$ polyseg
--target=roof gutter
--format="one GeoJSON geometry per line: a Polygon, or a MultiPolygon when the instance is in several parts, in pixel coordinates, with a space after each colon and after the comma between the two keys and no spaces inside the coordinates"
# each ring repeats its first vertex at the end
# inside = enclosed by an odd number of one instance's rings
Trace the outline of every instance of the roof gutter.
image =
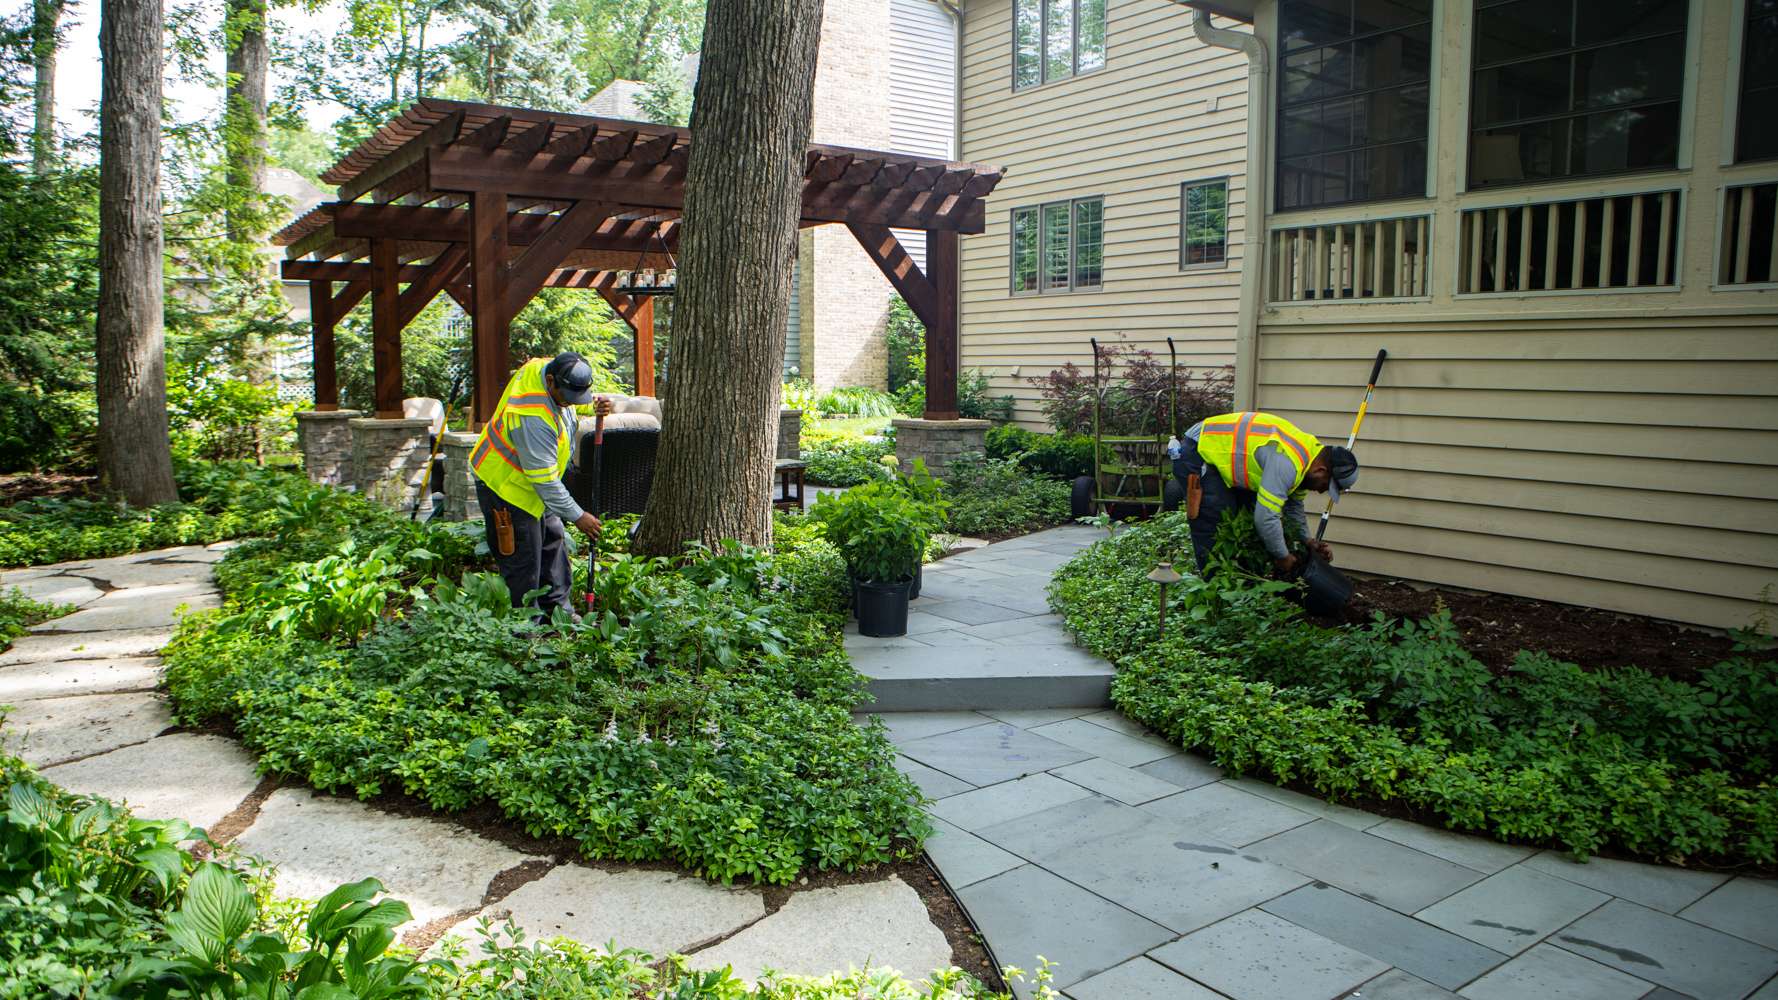
{"type": "Polygon", "coordinates": [[[1257,329],[1259,301],[1265,266],[1265,223],[1269,170],[1267,110],[1270,102],[1268,89],[1270,62],[1264,42],[1257,35],[1215,27],[1209,12],[1184,0],[1172,0],[1191,9],[1193,33],[1205,45],[1244,52],[1249,60],[1246,180],[1244,215],[1244,248],[1235,340],[1235,405],[1238,410],[1255,409],[1257,390],[1257,329]]]}

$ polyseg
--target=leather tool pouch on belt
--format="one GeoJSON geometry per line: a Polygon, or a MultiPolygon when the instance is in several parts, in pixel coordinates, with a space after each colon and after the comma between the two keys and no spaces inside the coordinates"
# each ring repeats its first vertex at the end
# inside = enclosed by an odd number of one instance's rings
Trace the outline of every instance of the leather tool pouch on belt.
{"type": "Polygon", "coordinates": [[[498,553],[502,556],[511,556],[516,548],[511,512],[504,509],[495,509],[493,515],[498,553]]]}
{"type": "Polygon", "coordinates": [[[1201,478],[1199,474],[1191,474],[1187,476],[1186,487],[1186,504],[1188,519],[1194,519],[1198,518],[1203,497],[1201,478]]]}

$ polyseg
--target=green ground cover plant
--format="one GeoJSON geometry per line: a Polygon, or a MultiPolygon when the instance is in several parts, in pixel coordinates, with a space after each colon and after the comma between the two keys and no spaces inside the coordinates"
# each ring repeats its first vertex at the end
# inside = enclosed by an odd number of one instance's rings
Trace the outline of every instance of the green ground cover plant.
{"type": "Polygon", "coordinates": [[[71,613],[75,610],[73,605],[60,605],[33,600],[16,587],[5,591],[0,591],[0,653],[10,648],[13,639],[25,633],[29,627],[71,613]]]}
{"type": "Polygon", "coordinates": [[[805,478],[809,484],[837,487],[850,487],[869,482],[888,479],[893,473],[883,462],[884,457],[894,454],[894,442],[885,440],[841,439],[804,444],[800,458],[807,463],[805,478]]]}
{"type": "MultiPolygon", "coordinates": [[[[890,970],[859,971],[820,978],[766,976],[751,987],[724,970],[692,971],[681,956],[659,961],[637,950],[588,948],[566,939],[530,944],[517,926],[480,924],[474,956],[464,944],[448,945],[430,961],[395,943],[397,927],[412,919],[408,905],[387,895],[376,877],[341,885],[316,902],[273,899],[268,870],[255,859],[215,847],[183,821],[146,821],[105,800],[69,794],[46,781],[15,757],[0,757],[0,998],[203,997],[212,1000],[781,1000],[1008,1000],[957,968],[933,972],[924,982],[912,982],[890,970]],[[198,843],[211,850],[209,859],[192,853],[198,843]]],[[[1038,997],[1052,997],[1047,967],[1035,976],[1038,997]]]]}
{"type": "Polygon", "coordinates": [[[1092,436],[1065,432],[1050,434],[1037,433],[1011,423],[989,429],[986,439],[986,453],[988,458],[1014,461],[1031,473],[1069,482],[1080,476],[1091,476],[1094,471],[1094,449],[1092,436]]]}
{"type": "Polygon", "coordinates": [[[915,856],[927,831],[916,788],[892,767],[893,751],[880,728],[860,728],[849,718],[858,682],[840,641],[848,602],[844,559],[801,518],[784,518],[775,550],[694,548],[678,563],[627,554],[617,523],[604,535],[596,615],[539,622],[510,608],[500,579],[479,569],[480,525],[418,525],[345,494],[321,491],[287,500],[266,536],[238,545],[216,569],[226,607],[187,619],[166,654],[167,682],[178,718],[190,724],[228,720],[268,771],[364,798],[402,792],[446,813],[489,803],[534,835],[570,839],[589,857],[638,861],[671,860],[710,878],[785,883],[807,870],[852,869],[915,856]]]}
{"type": "Polygon", "coordinates": [[[1029,473],[1013,461],[965,458],[952,463],[945,484],[944,493],[949,502],[947,529],[956,534],[997,538],[1034,531],[1064,523],[1069,515],[1069,488],[1066,483],[1029,473]]]}
{"type": "Polygon", "coordinates": [[[1157,631],[1155,587],[1144,576],[1162,558],[1189,566],[1190,535],[1184,514],[1170,514],[1119,533],[1084,552],[1055,575],[1050,598],[1084,646],[1117,662],[1112,698],[1127,714],[1188,749],[1200,750],[1229,770],[1309,787],[1329,798],[1391,801],[1456,828],[1516,841],[1558,845],[1580,856],[1613,849],[1667,861],[1770,864],[1778,859],[1778,789],[1771,781],[1778,743],[1778,679],[1752,659],[1730,659],[1705,670],[1693,683],[1657,676],[1633,666],[1592,672],[1529,649],[1498,675],[1467,654],[1444,612],[1425,620],[1327,629],[1306,621],[1275,584],[1227,565],[1208,582],[1191,576],[1171,591],[1170,634],[1157,631]]]}
{"type": "Polygon", "coordinates": [[[820,395],[815,401],[815,409],[825,414],[877,418],[893,417],[897,415],[895,400],[889,395],[881,390],[860,386],[834,388],[820,395]]]}

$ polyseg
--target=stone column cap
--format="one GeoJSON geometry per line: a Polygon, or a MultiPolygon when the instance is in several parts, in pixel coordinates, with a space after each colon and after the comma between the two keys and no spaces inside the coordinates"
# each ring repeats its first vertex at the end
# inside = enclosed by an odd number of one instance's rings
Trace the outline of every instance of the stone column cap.
{"type": "Polygon", "coordinates": [[[804,410],[787,407],[781,405],[780,412],[780,417],[795,415],[800,415],[805,411],[804,410]]]}
{"type": "Polygon", "coordinates": [[[352,419],[349,424],[355,429],[401,429],[422,430],[429,429],[433,422],[431,418],[383,418],[358,416],[352,419]]]}
{"type": "Polygon", "coordinates": [[[473,447],[479,437],[479,433],[464,431],[447,430],[442,436],[443,443],[448,446],[473,447]]]}
{"type": "Polygon", "coordinates": [[[311,410],[297,411],[294,416],[299,420],[335,420],[359,418],[363,416],[363,411],[351,409],[339,409],[335,410],[311,410]]]}
{"type": "Polygon", "coordinates": [[[924,418],[903,417],[892,419],[892,425],[898,429],[903,427],[919,430],[985,430],[994,426],[993,422],[985,419],[967,418],[948,420],[932,420],[924,418]]]}

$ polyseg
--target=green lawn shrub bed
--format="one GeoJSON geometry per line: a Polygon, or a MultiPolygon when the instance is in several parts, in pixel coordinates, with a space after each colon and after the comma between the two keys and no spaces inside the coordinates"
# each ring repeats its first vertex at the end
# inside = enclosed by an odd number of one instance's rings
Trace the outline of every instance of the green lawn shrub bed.
{"type": "Polygon", "coordinates": [[[1070,511],[1070,489],[1069,484],[1028,472],[1013,461],[966,458],[954,462],[944,483],[943,494],[949,503],[946,529],[953,534],[1001,538],[1054,526],[1067,521],[1070,511]]]}
{"type": "Polygon", "coordinates": [[[10,648],[13,639],[25,633],[30,626],[71,613],[75,608],[71,605],[56,605],[31,599],[16,587],[9,590],[0,590],[0,653],[10,648]]]}
{"type": "Polygon", "coordinates": [[[880,728],[860,728],[849,718],[858,681],[840,642],[848,599],[842,557],[802,518],[784,518],[775,551],[695,548],[678,565],[623,552],[621,524],[608,527],[597,585],[599,615],[540,623],[510,609],[500,578],[475,569],[480,525],[422,526],[343,494],[325,490],[287,502],[268,536],[238,545],[217,568],[226,607],[187,619],[164,657],[176,715],[191,724],[227,718],[268,771],[364,798],[398,791],[448,813],[488,803],[535,835],[571,839],[591,858],[674,861],[709,878],[787,883],[806,870],[849,869],[913,857],[927,829],[915,787],[892,767],[893,751],[880,728]]]}
{"type": "Polygon", "coordinates": [[[1231,570],[1209,583],[1190,577],[1170,593],[1170,634],[1162,640],[1156,622],[1156,587],[1144,578],[1159,559],[1187,565],[1191,549],[1186,518],[1169,514],[1092,546],[1060,571],[1051,584],[1051,599],[1084,645],[1117,663],[1112,699],[1127,714],[1188,749],[1201,750],[1227,770],[1310,787],[1329,798],[1391,801],[1456,828],[1516,841],[1558,845],[1580,856],[1612,849],[1666,861],[1770,864],[1778,859],[1778,790],[1771,782],[1778,738],[1778,678],[1753,659],[1731,659],[1703,671],[1693,682],[1660,677],[1632,666],[1592,672],[1529,650],[1498,675],[1466,653],[1445,612],[1424,621],[1325,629],[1305,621],[1280,588],[1231,570]]]}
{"type": "MultiPolygon", "coordinates": [[[[884,969],[813,978],[766,976],[750,987],[725,970],[693,973],[681,957],[658,962],[640,951],[590,949],[568,940],[529,944],[511,923],[498,936],[484,924],[472,958],[467,947],[446,948],[440,957],[426,961],[395,943],[395,928],[412,919],[407,904],[386,895],[376,877],[339,886],[315,903],[273,899],[267,869],[253,858],[224,850],[205,860],[190,850],[203,836],[181,821],[144,821],[103,800],[69,794],[44,780],[16,758],[0,758],[0,998],[204,997],[210,1000],[829,1000],[868,997],[884,1000],[1007,1000],[958,969],[939,970],[918,984],[884,969]]],[[[1053,994],[1040,978],[1039,996],[1053,994]]]]}
{"type": "Polygon", "coordinates": [[[0,566],[27,566],[118,555],[185,544],[206,544],[263,532],[278,523],[277,502],[319,489],[292,471],[261,468],[247,463],[191,463],[182,463],[177,470],[181,503],[134,510],[109,499],[40,498],[24,500],[0,511],[0,566]]]}

